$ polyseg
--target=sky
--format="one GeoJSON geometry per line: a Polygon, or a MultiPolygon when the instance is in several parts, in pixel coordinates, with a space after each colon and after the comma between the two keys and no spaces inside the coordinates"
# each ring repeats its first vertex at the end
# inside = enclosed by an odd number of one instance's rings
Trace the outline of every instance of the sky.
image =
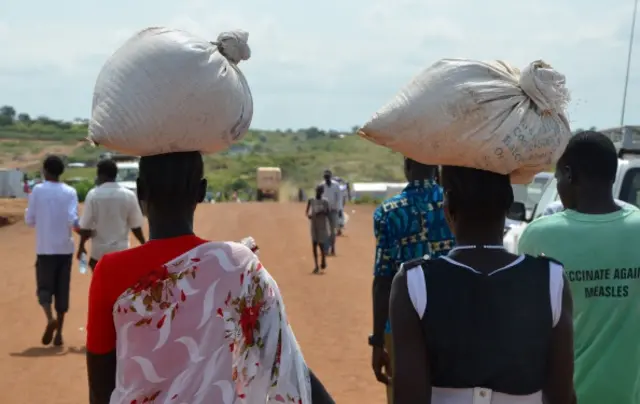
{"type": "MultiPolygon", "coordinates": [[[[314,126],[324,129],[345,130],[364,123],[419,72],[441,58],[500,59],[522,69],[533,60],[543,59],[565,75],[572,99],[567,113],[573,129],[590,127],[607,128],[619,125],[634,0],[619,0],[613,3],[593,0],[533,1],[494,0],[257,0],[108,0],[3,0],[0,10],[0,104],[13,106],[20,112],[60,119],[90,118],[93,85],[103,63],[127,39],[140,30],[154,25],[187,30],[209,40],[215,40],[220,31],[242,29],[248,32],[252,58],[240,64],[253,92],[255,112],[252,127],[262,129],[306,128],[314,126]]],[[[625,125],[640,125],[640,20],[635,35],[636,46],[628,89],[625,125]]]]}

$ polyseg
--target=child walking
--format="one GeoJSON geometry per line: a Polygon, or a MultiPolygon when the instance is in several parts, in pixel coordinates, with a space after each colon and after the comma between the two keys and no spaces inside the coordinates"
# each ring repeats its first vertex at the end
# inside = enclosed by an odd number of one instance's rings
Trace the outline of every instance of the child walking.
{"type": "Polygon", "coordinates": [[[320,250],[321,258],[321,264],[320,268],[326,269],[325,248],[330,236],[329,209],[330,211],[329,202],[323,198],[324,188],[321,184],[315,188],[315,198],[307,201],[306,214],[310,221],[310,225],[313,253],[315,266],[313,271],[314,275],[319,273],[318,260],[318,250],[320,250]]]}

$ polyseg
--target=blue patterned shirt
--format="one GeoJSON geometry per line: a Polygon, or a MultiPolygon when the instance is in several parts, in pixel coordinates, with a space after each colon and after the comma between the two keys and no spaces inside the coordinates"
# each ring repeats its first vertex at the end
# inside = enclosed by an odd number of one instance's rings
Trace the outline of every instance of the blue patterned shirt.
{"type": "MultiPolygon", "coordinates": [[[[376,251],[374,267],[374,276],[384,276],[393,277],[402,263],[426,255],[435,258],[447,254],[454,245],[454,237],[449,228],[444,216],[443,203],[443,189],[433,181],[416,181],[408,184],[402,192],[384,201],[374,212],[374,233],[376,240],[376,251]]],[[[387,323],[387,332],[391,331],[387,323]]]]}
{"type": "Polygon", "coordinates": [[[444,217],[442,188],[434,182],[417,181],[408,185],[401,193],[384,201],[374,212],[374,232],[376,239],[376,253],[374,269],[374,276],[386,276],[393,277],[402,263],[426,255],[434,258],[447,254],[454,245],[454,237],[449,228],[444,217]]]}

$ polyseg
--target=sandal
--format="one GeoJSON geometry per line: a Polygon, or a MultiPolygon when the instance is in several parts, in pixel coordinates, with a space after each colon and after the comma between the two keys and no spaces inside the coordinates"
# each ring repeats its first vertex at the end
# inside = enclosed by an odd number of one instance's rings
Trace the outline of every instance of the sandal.
{"type": "Polygon", "coordinates": [[[41,341],[43,345],[49,345],[52,341],[54,334],[58,327],[58,323],[57,320],[52,320],[48,322],[48,323],[43,334],[42,339],[41,341]]]}

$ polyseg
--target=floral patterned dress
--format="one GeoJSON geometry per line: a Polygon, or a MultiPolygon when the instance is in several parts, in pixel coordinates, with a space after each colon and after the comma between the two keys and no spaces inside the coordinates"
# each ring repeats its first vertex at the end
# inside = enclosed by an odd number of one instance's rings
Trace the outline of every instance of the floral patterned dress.
{"type": "Polygon", "coordinates": [[[117,332],[117,365],[116,388],[111,397],[111,404],[148,404],[153,403],[198,404],[311,403],[309,376],[301,351],[286,318],[284,307],[277,284],[261,264],[255,254],[241,243],[209,243],[201,245],[166,264],[120,296],[114,307],[114,321],[117,332]]]}

